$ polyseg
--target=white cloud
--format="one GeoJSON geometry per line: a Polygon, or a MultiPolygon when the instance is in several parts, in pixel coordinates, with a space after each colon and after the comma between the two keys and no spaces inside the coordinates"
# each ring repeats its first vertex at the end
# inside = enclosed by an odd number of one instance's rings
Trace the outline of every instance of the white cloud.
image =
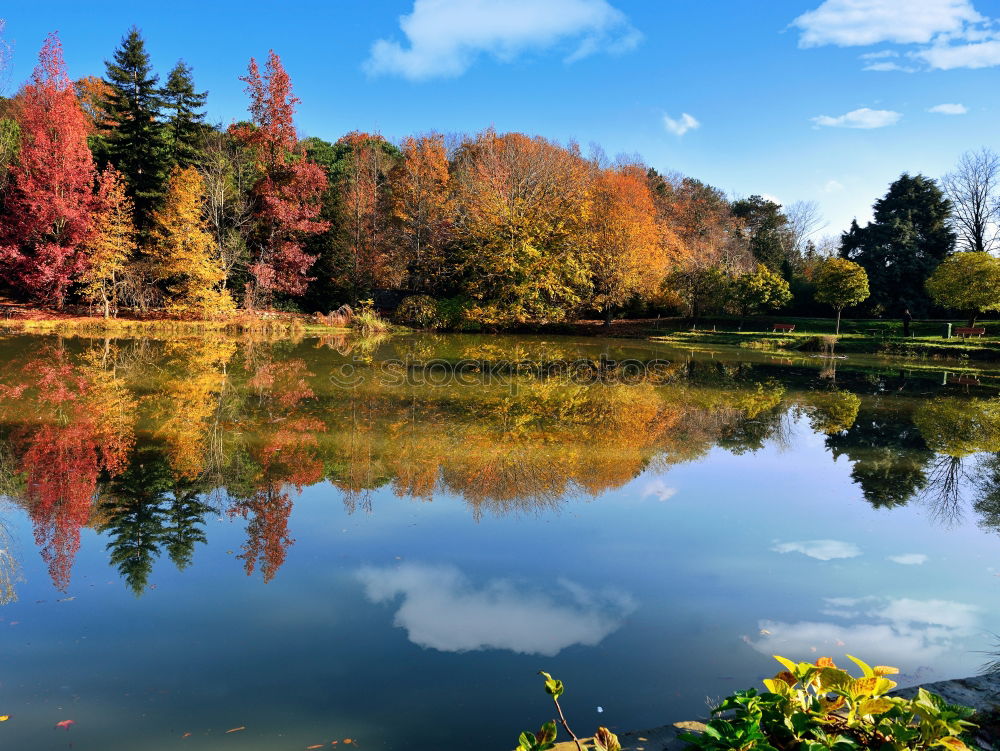
{"type": "Polygon", "coordinates": [[[682,113],[681,117],[677,119],[672,118],[668,115],[664,115],[663,120],[666,130],[678,136],[682,136],[690,130],[696,129],[700,127],[700,122],[688,113],[682,113]]]}
{"type": "Polygon", "coordinates": [[[901,666],[916,666],[936,662],[944,653],[959,651],[959,640],[977,633],[979,626],[979,608],[963,603],[939,600],[888,599],[876,597],[861,598],[826,598],[826,615],[851,619],[861,617],[869,618],[870,622],[853,624],[813,621],[786,622],[763,620],[759,622],[760,639],[743,639],[757,651],[766,654],[783,654],[792,658],[802,659],[812,654],[838,657],[845,654],[877,656],[880,663],[901,666]],[[852,606],[866,611],[836,609],[852,606]]]}
{"type": "Polygon", "coordinates": [[[371,74],[394,74],[413,80],[462,75],[480,55],[486,54],[502,61],[509,61],[526,51],[545,49],[561,43],[571,43],[574,49],[565,57],[568,63],[600,51],[616,53],[633,49],[643,37],[629,22],[625,15],[604,0],[506,0],[502,4],[491,0],[415,0],[411,13],[400,17],[400,28],[407,41],[405,45],[395,40],[379,39],[373,44],[364,68],[371,74]]]}
{"type": "Polygon", "coordinates": [[[819,126],[864,129],[873,129],[892,125],[898,122],[902,116],[901,113],[889,110],[875,110],[868,108],[861,108],[836,117],[824,115],[812,118],[812,122],[819,126]]]}
{"type": "Polygon", "coordinates": [[[881,51],[866,53],[860,55],[860,58],[865,60],[882,59],[892,57],[897,57],[899,56],[897,52],[890,50],[883,50],[881,51]]]}
{"type": "Polygon", "coordinates": [[[968,44],[951,45],[939,44],[917,52],[913,55],[923,60],[932,68],[943,70],[962,68],[976,69],[1000,65],[1000,40],[993,39],[986,41],[968,44]]]}
{"type": "Polygon", "coordinates": [[[921,565],[927,562],[929,556],[919,553],[913,553],[909,554],[904,554],[893,556],[889,556],[887,559],[901,565],[921,565]]]}
{"type": "Polygon", "coordinates": [[[624,620],[636,608],[633,599],[626,594],[592,591],[570,581],[562,581],[551,591],[524,591],[508,580],[495,579],[478,588],[454,566],[443,565],[404,564],[396,567],[364,567],[355,574],[364,586],[366,597],[374,603],[386,603],[403,598],[395,616],[395,625],[406,630],[410,641],[420,646],[447,652],[502,649],[518,653],[551,656],[572,645],[594,646],[619,628],[624,620]]]}
{"type": "Polygon", "coordinates": [[[826,0],[820,6],[799,16],[790,24],[801,30],[799,47],[812,47],[830,44],[841,46],[858,46],[889,42],[903,44],[928,43],[938,34],[961,32],[968,23],[978,23],[985,20],[973,7],[969,0],[826,0]]]}
{"type": "Polygon", "coordinates": [[[678,492],[676,488],[668,486],[666,482],[661,478],[655,478],[646,483],[642,490],[642,499],[653,497],[662,502],[669,500],[678,492]]]}
{"type": "Polygon", "coordinates": [[[835,540],[812,540],[806,541],[779,543],[770,549],[775,552],[782,553],[797,552],[812,558],[823,561],[851,558],[862,555],[861,549],[853,543],[835,540]]]}
{"type": "Polygon", "coordinates": [[[896,71],[900,72],[913,73],[918,72],[917,68],[910,66],[906,66],[893,62],[877,62],[866,65],[863,69],[864,71],[887,72],[896,71]]]}
{"type": "Polygon", "coordinates": [[[833,193],[843,191],[845,187],[842,183],[834,179],[830,179],[825,183],[823,187],[823,191],[827,193],[833,193]]]}

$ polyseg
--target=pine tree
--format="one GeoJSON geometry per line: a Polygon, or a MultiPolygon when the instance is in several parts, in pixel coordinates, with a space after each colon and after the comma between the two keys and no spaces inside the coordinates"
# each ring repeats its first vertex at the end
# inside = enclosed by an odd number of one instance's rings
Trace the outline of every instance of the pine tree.
{"type": "Polygon", "coordinates": [[[191,68],[181,59],[170,72],[166,85],[162,90],[163,107],[168,113],[168,118],[165,126],[170,166],[188,167],[200,162],[202,153],[201,141],[205,115],[200,110],[205,106],[207,92],[199,93],[195,91],[191,68]]]}
{"type": "Polygon", "coordinates": [[[152,72],[149,56],[139,30],[133,26],[114,54],[114,60],[106,62],[106,82],[110,88],[103,109],[107,119],[103,125],[107,130],[105,159],[115,166],[126,178],[129,196],[135,204],[136,225],[143,234],[149,229],[150,219],[162,196],[167,172],[167,151],[160,115],[162,104],[157,75],[152,72]]]}
{"type": "Polygon", "coordinates": [[[204,181],[193,167],[183,169],[175,168],[171,176],[163,207],[154,217],[152,256],[162,278],[166,281],[170,299],[168,307],[172,312],[206,317],[223,316],[233,311],[234,305],[228,291],[219,288],[226,277],[212,235],[208,232],[202,213],[204,198],[204,181]]]}
{"type": "Polygon", "coordinates": [[[842,236],[840,255],[859,264],[867,272],[871,287],[871,304],[882,307],[886,312],[897,312],[906,308],[916,315],[924,315],[931,304],[925,285],[926,280],[936,268],[955,248],[956,236],[950,226],[951,204],[933,179],[920,175],[911,176],[904,173],[873,206],[874,220],[862,228],[853,221],[849,231],[842,236]]]}

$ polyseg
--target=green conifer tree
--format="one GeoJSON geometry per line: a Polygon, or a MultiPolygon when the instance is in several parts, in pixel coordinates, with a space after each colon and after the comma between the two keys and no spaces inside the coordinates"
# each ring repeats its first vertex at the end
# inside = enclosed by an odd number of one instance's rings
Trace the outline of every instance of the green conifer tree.
{"type": "Polygon", "coordinates": [[[125,177],[129,194],[135,205],[137,227],[143,235],[149,228],[153,212],[162,196],[168,171],[168,158],[163,125],[160,119],[162,100],[157,77],[152,71],[149,57],[139,30],[133,26],[115,52],[112,61],[106,61],[106,79],[109,89],[103,108],[107,118],[103,125],[108,131],[101,160],[112,163],[125,177]]]}
{"type": "Polygon", "coordinates": [[[196,93],[191,68],[181,59],[171,71],[166,84],[162,90],[163,106],[167,113],[166,130],[166,140],[170,166],[188,167],[200,162],[202,154],[202,145],[205,115],[201,110],[205,106],[207,92],[196,93]]]}

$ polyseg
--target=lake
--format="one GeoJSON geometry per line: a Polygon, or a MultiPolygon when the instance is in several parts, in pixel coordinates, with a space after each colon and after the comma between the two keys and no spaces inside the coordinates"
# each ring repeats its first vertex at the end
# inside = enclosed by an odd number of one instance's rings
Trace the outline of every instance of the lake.
{"type": "Polygon", "coordinates": [[[553,717],[537,671],[546,670],[567,683],[564,705],[575,730],[645,728],[705,713],[706,702],[776,673],[775,653],[802,660],[848,654],[901,668],[903,685],[973,674],[987,660],[1000,615],[1000,371],[949,371],[947,365],[776,356],[748,351],[684,352],[641,341],[533,337],[413,335],[374,340],[311,338],[296,342],[213,337],[140,340],[14,336],[0,340],[0,685],[0,744],[9,749],[293,751],[310,747],[376,749],[511,749],[519,733],[553,717]]]}

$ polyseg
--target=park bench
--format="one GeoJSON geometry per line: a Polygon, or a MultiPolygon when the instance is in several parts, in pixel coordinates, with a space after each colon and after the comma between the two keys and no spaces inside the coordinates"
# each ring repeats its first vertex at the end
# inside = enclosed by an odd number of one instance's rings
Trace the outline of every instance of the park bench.
{"type": "Polygon", "coordinates": [[[774,323],[773,326],[773,332],[783,331],[789,333],[795,330],[795,324],[781,323],[774,323]]]}
{"type": "Polygon", "coordinates": [[[956,327],[954,330],[955,335],[964,339],[973,336],[982,337],[985,333],[985,328],[979,327],[956,327]]]}

